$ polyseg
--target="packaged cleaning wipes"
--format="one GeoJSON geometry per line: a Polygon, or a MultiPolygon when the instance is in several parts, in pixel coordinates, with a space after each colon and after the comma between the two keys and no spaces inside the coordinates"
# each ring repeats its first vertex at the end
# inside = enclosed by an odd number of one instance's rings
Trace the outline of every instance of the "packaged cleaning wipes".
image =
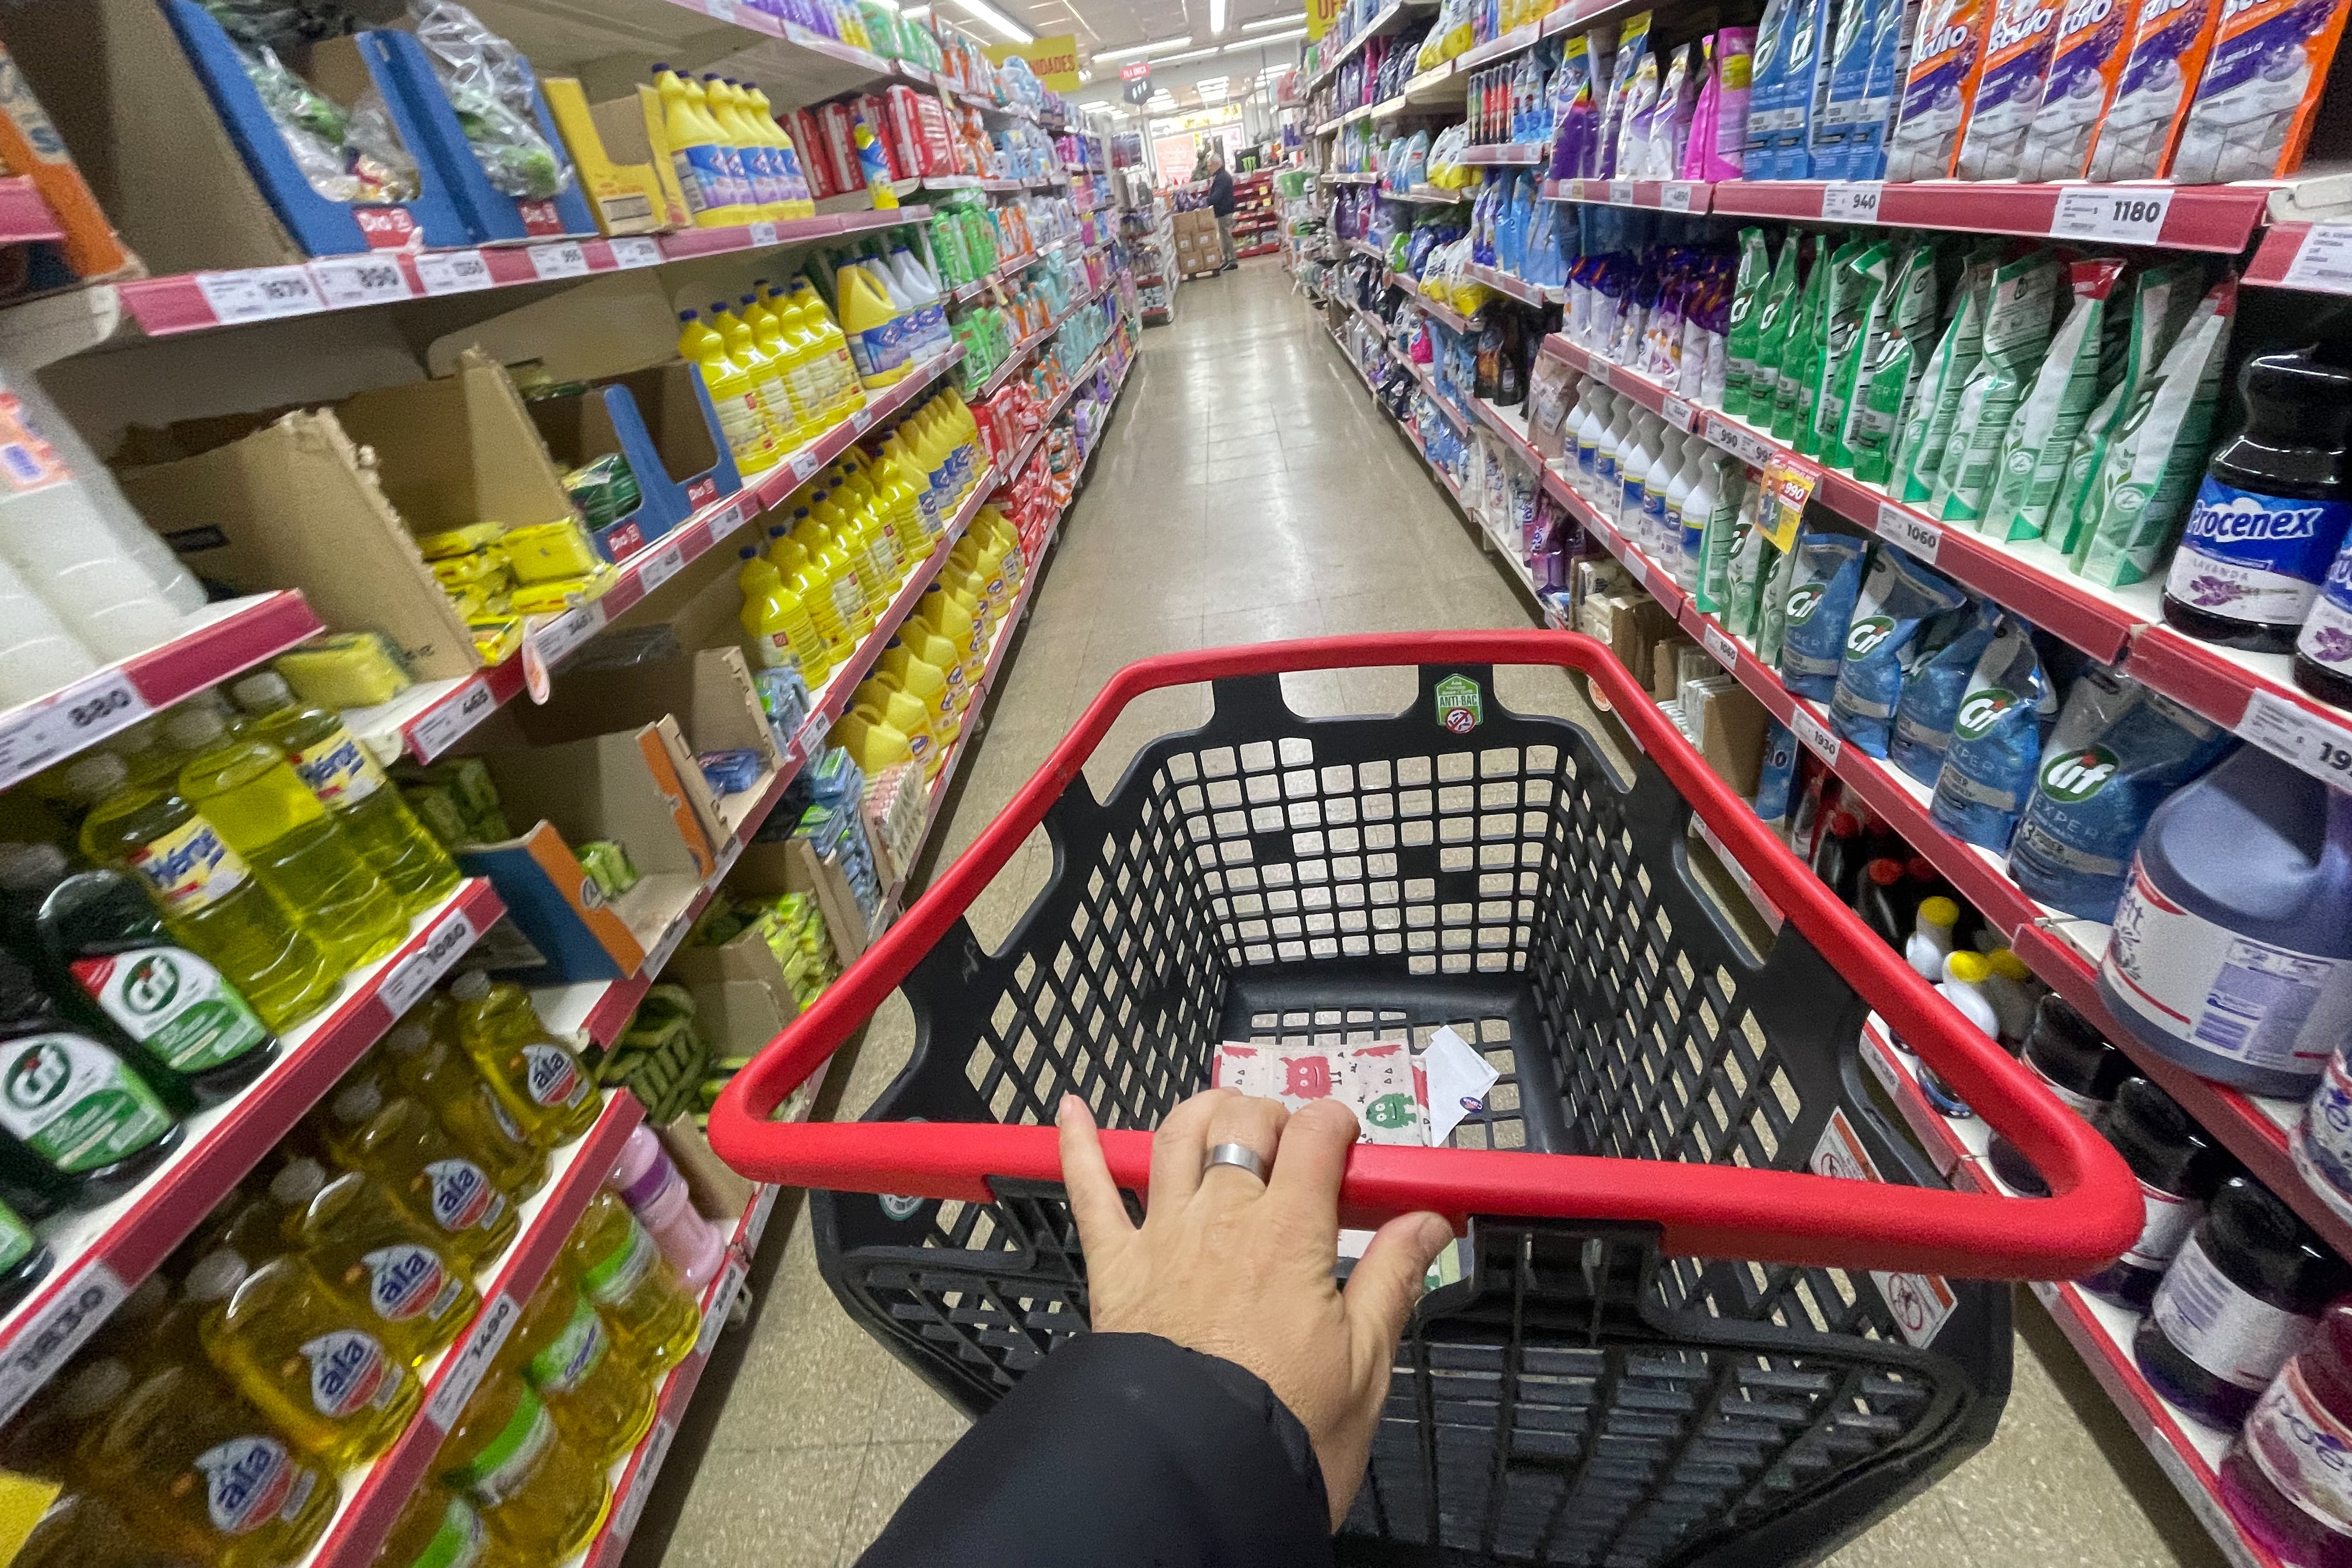
{"type": "Polygon", "coordinates": [[[1897,123],[1887,143],[1885,178],[1897,183],[1946,177],[1950,172],[1970,102],[1974,97],[1994,7],[1993,0],[1923,0],[1902,95],[1897,123]]]}
{"type": "Polygon", "coordinates": [[[1980,255],[1967,262],[1954,289],[1954,309],[1935,350],[1906,405],[1887,487],[1903,500],[1916,502],[1929,500],[1957,414],[1960,395],[1981,353],[1983,322],[1995,264],[1991,258],[1980,255]]]}
{"type": "Polygon", "coordinates": [[[1840,252],[1844,258],[1832,274],[1824,315],[1820,383],[1814,393],[1810,418],[1810,442],[1800,442],[1800,452],[1808,456],[1833,456],[1840,445],[1849,403],[1856,384],[1868,326],[1876,316],[1890,268],[1894,247],[1880,240],[1840,252]]]}
{"type": "Polygon", "coordinates": [[[1956,837],[1997,851],[2005,851],[2039,767],[2043,725],[2055,715],[2055,693],[2042,668],[2029,623],[2007,612],[1971,672],[1954,719],[1952,737],[1937,775],[1930,812],[1937,824],[1956,837]]]}
{"type": "Polygon", "coordinates": [[[1821,530],[1801,533],[1790,558],[1796,563],[1792,581],[1784,600],[1785,621],[1779,663],[1784,684],[1792,694],[1816,700],[1830,700],[1836,686],[1846,636],[1860,594],[1868,543],[1861,538],[1821,530]]]}
{"type": "Polygon", "coordinates": [[[2025,159],[2027,139],[2038,112],[2059,21],[2059,6],[2049,0],[1997,0],[1988,36],[1974,101],[1954,168],[1960,178],[1986,180],[2017,177],[2025,159]]]}
{"type": "Polygon", "coordinates": [[[2170,794],[2216,765],[2234,744],[2228,732],[2137,681],[2104,669],[2092,669],[2075,681],[2044,751],[2032,792],[2011,844],[2010,872],[2029,895],[2065,913],[2101,921],[2113,921],[2137,842],[2156,807],[2170,794]]]}
{"type": "Polygon", "coordinates": [[[1896,711],[1888,751],[1889,759],[1913,779],[1932,789],[1935,785],[1969,678],[2000,624],[2000,607],[1988,602],[1979,602],[1932,622],[1917,644],[1928,652],[1906,680],[1896,711]]]}
{"type": "Polygon", "coordinates": [[[2299,168],[2347,13],[2342,0],[2231,0],[2222,5],[2208,58],[2187,112],[2168,174],[2178,183],[2195,184],[2281,178],[2299,168]]]}
{"type": "Polygon", "coordinates": [[[2127,0],[2069,0],[2059,11],[2057,31],[2040,102],[2019,163],[2019,177],[2032,182],[2080,178],[2088,166],[2093,142],[2126,57],[2126,43],[2133,8],[2127,0]]]}
{"type": "Polygon", "coordinates": [[[1886,487],[1891,479],[1898,424],[1931,354],[1937,309],[1936,249],[1929,244],[1914,244],[1901,253],[1867,327],[1853,388],[1847,396],[1845,416],[1834,450],[1824,453],[1832,464],[1867,482],[1886,487]]]}
{"type": "Polygon", "coordinates": [[[2074,567],[2079,574],[2105,586],[2122,586],[2143,580],[2152,573],[2182,515],[2201,468],[2221,391],[2221,368],[2235,304],[2236,280],[2217,283],[2200,301],[2158,370],[2120,421],[2083,497],[2074,567]]]}
{"type": "Polygon", "coordinates": [[[1923,627],[1937,617],[1959,608],[1967,599],[1962,591],[1897,548],[1879,548],[1871,563],[1846,637],[1829,713],[1835,730],[1873,757],[1885,758],[1897,709],[1923,627]]]}
{"type": "Polygon", "coordinates": [[[2002,441],[1996,479],[1980,527],[2008,540],[2041,537],[2064,479],[2073,445],[2098,397],[2103,342],[2103,311],[2125,268],[2121,260],[2099,259],[2074,262],[2067,269],[2072,304],[2002,441]]]}
{"type": "Polygon", "coordinates": [[[2193,89],[2204,69],[2223,0],[2137,0],[2126,59],[2095,135],[2088,173],[2095,181],[2156,179],[2167,166],[2193,89]]]}
{"type": "Polygon", "coordinates": [[[1961,395],[1930,502],[1945,521],[1971,521],[1980,515],[1991,488],[2004,437],[2052,338],[2053,307],[2063,272],[2053,254],[2036,252],[1996,269],[1986,313],[1981,358],[1961,395]]]}

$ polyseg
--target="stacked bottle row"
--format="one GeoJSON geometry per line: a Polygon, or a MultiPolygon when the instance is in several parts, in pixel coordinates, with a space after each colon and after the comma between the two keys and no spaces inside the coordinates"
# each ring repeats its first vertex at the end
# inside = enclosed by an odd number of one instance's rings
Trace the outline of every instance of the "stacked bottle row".
{"type": "Polygon", "coordinates": [[[721,226],[814,216],[815,205],[793,142],[775,118],[766,95],[753,83],[740,83],[708,72],[698,81],[658,63],[653,66],[672,167],[697,226],[721,226]]]}
{"type": "Polygon", "coordinates": [[[842,330],[809,285],[800,280],[789,292],[761,279],[740,300],[740,313],[721,300],[711,302],[708,318],[693,308],[681,310],[680,356],[698,367],[718,417],[719,429],[740,472],[748,477],[762,473],[864,406],[866,393],[842,330]]]}
{"type": "Polygon", "coordinates": [[[831,253],[826,260],[835,302],[858,376],[868,388],[892,384],[920,363],[950,351],[955,341],[946,317],[946,295],[930,269],[902,242],[884,255],[879,241],[867,241],[860,254],[831,253]]]}

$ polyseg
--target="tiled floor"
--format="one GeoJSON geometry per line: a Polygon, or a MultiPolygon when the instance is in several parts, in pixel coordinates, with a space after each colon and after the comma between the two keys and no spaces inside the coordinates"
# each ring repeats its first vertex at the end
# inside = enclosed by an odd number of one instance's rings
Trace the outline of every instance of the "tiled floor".
{"type": "MultiPolygon", "coordinates": [[[[1311,634],[1529,626],[1531,607],[1481,553],[1478,541],[1343,361],[1275,260],[1183,288],[1175,325],[1146,332],[1133,379],[1087,489],[1068,519],[945,836],[950,858],[993,816],[1112,671],[1150,653],[1311,634]]],[[[964,1422],[848,1319],[816,1274],[804,1225],[794,1226],[741,1367],[669,1541],[670,1568],[823,1568],[852,1563],[964,1422]]],[[[2221,1559],[2028,1295],[2021,1291],[2014,1387],[1999,1436],[1973,1461],[1832,1559],[1841,1568],[2013,1568],[2013,1564],[2205,1568],[2221,1559]]],[[[895,997],[870,1026],[841,1098],[840,1117],[860,1113],[906,1061],[912,1028],[895,997]]],[[[1206,714],[1180,692],[1130,710],[1088,773],[1101,792],[1139,742],[1206,714]]],[[[1041,840],[1011,863],[972,913],[982,939],[994,941],[1041,885],[1050,863],[1041,840]]],[[[1349,674],[1290,684],[1293,705],[1309,712],[1396,708],[1394,679],[1349,674]]],[[[1531,707],[1544,693],[1504,681],[1502,696],[1531,707]]]]}

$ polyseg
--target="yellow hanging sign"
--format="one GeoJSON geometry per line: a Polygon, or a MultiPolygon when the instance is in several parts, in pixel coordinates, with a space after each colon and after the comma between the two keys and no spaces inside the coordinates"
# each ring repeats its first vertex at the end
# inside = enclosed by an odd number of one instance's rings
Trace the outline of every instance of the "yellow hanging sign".
{"type": "Polygon", "coordinates": [[[992,63],[1001,64],[1010,58],[1023,58],[1044,88],[1061,94],[1075,93],[1081,86],[1075,34],[1040,37],[1028,45],[1003,44],[986,46],[984,52],[992,63]]]}
{"type": "Polygon", "coordinates": [[[1321,39],[1336,20],[1341,8],[1341,0],[1305,0],[1305,14],[1307,37],[1310,42],[1321,39]]]}

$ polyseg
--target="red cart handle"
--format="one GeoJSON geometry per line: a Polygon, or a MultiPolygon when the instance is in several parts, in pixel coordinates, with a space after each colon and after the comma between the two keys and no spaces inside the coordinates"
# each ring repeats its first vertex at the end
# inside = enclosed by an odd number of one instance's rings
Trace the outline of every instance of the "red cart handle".
{"type": "MultiPolygon", "coordinates": [[[[1068,786],[1128,703],[1147,691],[1241,676],[1397,665],[1542,665],[1578,669],[1595,682],[1635,739],[1769,899],[1822,953],[1833,953],[1858,991],[1971,1107],[2016,1146],[2049,1183],[2049,1199],[2020,1199],[1725,1165],[1508,1152],[1360,1145],[1351,1150],[1342,1192],[1344,1224],[1369,1227],[1398,1214],[1433,1209],[1460,1226],[1470,1214],[1657,1223],[1666,1254],[2000,1279],[2071,1279],[2105,1267],[2138,1236],[2145,1215],[2137,1183],[2118,1155],[1866,929],[1702,762],[1604,645],[1580,635],[1538,630],[1356,636],[1259,644],[1149,658],[1118,672],[1044,765],[919,900],[726,1086],[709,1118],[710,1142],[726,1163],[752,1179],[790,1185],[988,1202],[990,1177],[1059,1182],[1056,1132],[1050,1125],[773,1122],[772,1110],[870,1016],[1011,858],[1068,786]]],[[[1147,1192],[1150,1133],[1104,1132],[1109,1169],[1123,1186],[1147,1192]]]]}

